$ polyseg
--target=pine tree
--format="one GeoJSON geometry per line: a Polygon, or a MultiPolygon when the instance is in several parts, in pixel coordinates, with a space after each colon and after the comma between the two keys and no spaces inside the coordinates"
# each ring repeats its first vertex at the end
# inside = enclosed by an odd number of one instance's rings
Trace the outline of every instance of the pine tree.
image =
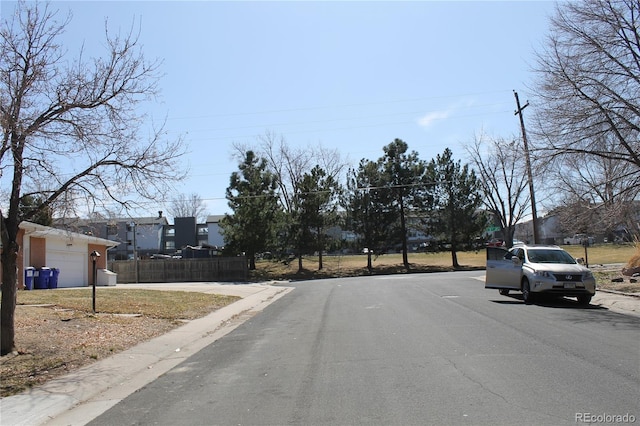
{"type": "Polygon", "coordinates": [[[304,175],[297,194],[299,207],[299,225],[301,229],[301,239],[297,242],[301,250],[308,249],[319,252],[318,269],[322,270],[322,254],[325,248],[325,233],[327,228],[337,222],[337,200],[339,193],[339,186],[336,180],[320,167],[316,165],[310,172],[304,175]]]}
{"type": "Polygon", "coordinates": [[[255,270],[256,254],[267,250],[275,245],[275,239],[281,216],[281,210],[276,192],[277,182],[273,175],[267,171],[267,162],[263,159],[258,159],[252,151],[248,151],[243,163],[239,165],[239,172],[233,172],[230,178],[230,184],[226,191],[226,196],[229,206],[233,211],[232,215],[227,214],[220,223],[225,241],[225,251],[236,254],[245,253],[249,262],[249,270],[255,270]]]}
{"type": "Polygon", "coordinates": [[[424,181],[426,165],[418,156],[418,152],[412,151],[408,153],[408,143],[396,138],[393,142],[383,148],[385,155],[379,159],[380,170],[390,192],[394,207],[399,215],[399,236],[401,240],[404,267],[409,269],[407,240],[408,236],[407,225],[407,217],[410,212],[414,211],[418,205],[422,205],[421,198],[425,183],[424,181]]]}
{"type": "Polygon", "coordinates": [[[428,224],[433,232],[437,232],[447,239],[451,246],[452,264],[454,268],[460,267],[457,258],[457,251],[461,249],[463,242],[473,241],[475,237],[481,235],[486,225],[486,217],[478,212],[482,202],[479,182],[473,170],[467,165],[462,166],[459,160],[455,163],[451,149],[447,148],[442,155],[439,155],[429,163],[426,174],[429,180],[434,183],[431,187],[433,207],[433,214],[428,224]]]}
{"type": "Polygon", "coordinates": [[[360,247],[367,248],[367,268],[372,271],[372,254],[380,252],[394,240],[395,230],[399,215],[398,211],[393,207],[392,194],[388,189],[388,184],[382,180],[383,176],[380,172],[378,163],[362,159],[357,170],[350,170],[347,182],[347,190],[343,198],[343,205],[346,212],[345,222],[346,228],[351,230],[359,236],[360,247]]]}

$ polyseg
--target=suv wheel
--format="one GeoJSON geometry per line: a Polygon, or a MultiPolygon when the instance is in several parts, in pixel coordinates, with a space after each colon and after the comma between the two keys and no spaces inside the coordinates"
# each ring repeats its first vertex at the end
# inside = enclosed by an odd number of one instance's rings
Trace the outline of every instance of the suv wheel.
{"type": "Polygon", "coordinates": [[[530,286],[529,282],[527,278],[523,278],[522,283],[522,293],[525,304],[532,304],[533,302],[534,297],[530,290],[530,286]]]}
{"type": "Polygon", "coordinates": [[[587,294],[588,295],[579,295],[577,298],[578,304],[583,305],[589,305],[590,302],[592,298],[592,296],[587,294]]]}

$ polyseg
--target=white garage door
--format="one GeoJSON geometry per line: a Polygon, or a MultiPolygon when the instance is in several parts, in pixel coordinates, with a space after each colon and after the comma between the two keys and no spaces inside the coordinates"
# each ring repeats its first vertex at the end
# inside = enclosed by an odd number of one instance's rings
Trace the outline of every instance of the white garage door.
{"type": "Polygon", "coordinates": [[[58,279],[58,287],[75,287],[86,286],[88,282],[87,261],[86,254],[68,251],[56,251],[52,250],[47,252],[46,266],[52,268],[58,268],[60,271],[58,279]]]}

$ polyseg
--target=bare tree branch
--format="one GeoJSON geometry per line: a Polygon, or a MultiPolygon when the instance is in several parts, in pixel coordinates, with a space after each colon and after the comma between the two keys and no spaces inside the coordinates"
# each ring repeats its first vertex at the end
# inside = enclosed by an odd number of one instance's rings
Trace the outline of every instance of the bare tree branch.
{"type": "Polygon", "coordinates": [[[538,136],[537,154],[547,156],[560,156],[582,154],[631,163],[640,172],[640,42],[639,23],[640,4],[639,0],[584,0],[586,1],[561,3],[551,21],[551,31],[544,48],[538,52],[536,95],[536,126],[534,134],[538,136]],[[605,137],[616,143],[608,145],[606,150],[594,142],[605,137]]]}
{"type": "Polygon", "coordinates": [[[206,217],[206,205],[200,196],[196,192],[189,195],[181,194],[172,198],[168,213],[173,217],[194,217],[202,222],[206,217]]]}

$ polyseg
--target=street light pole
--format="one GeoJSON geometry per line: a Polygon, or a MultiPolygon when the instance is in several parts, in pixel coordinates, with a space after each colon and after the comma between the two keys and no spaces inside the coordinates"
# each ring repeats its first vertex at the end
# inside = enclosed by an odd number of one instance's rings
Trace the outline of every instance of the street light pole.
{"type": "Polygon", "coordinates": [[[92,299],[92,303],[93,313],[96,313],[96,291],[97,273],[97,269],[96,264],[97,258],[101,256],[100,255],[98,251],[94,250],[90,255],[91,259],[92,259],[93,269],[93,276],[92,299]]]}
{"type": "Polygon", "coordinates": [[[137,243],[136,237],[137,231],[137,225],[134,221],[130,223],[130,227],[132,234],[132,239],[131,237],[134,262],[134,267],[135,283],[137,284],[139,280],[138,264],[137,243]]]}

